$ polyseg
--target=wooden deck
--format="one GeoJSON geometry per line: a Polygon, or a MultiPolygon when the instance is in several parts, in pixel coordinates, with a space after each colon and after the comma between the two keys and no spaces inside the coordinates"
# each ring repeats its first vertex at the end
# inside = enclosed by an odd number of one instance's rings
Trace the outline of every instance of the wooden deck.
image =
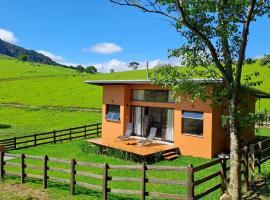
{"type": "Polygon", "coordinates": [[[97,145],[103,147],[121,150],[129,153],[143,157],[148,157],[153,155],[157,153],[163,153],[172,150],[176,150],[180,149],[177,146],[168,144],[159,143],[159,141],[155,141],[149,144],[143,145],[137,144],[138,140],[139,139],[131,139],[127,141],[121,141],[117,140],[105,141],[100,138],[88,140],[87,141],[95,145],[97,145]]]}

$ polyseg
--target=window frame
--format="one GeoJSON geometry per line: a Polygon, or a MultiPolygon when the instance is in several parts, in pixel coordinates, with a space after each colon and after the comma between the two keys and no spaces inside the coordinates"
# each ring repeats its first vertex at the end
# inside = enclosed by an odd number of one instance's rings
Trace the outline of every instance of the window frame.
{"type": "Polygon", "coordinates": [[[121,121],[121,117],[120,110],[121,109],[120,105],[112,104],[106,104],[105,121],[106,119],[106,121],[115,122],[119,122],[121,121]],[[119,108],[119,112],[114,112],[116,111],[112,112],[110,112],[108,108],[110,106],[118,106],[119,108]],[[113,118],[114,115],[117,115],[115,114],[119,115],[119,116],[118,120],[114,119],[113,118]],[[111,114],[110,113],[113,115],[109,118],[107,118],[107,115],[111,114]]]}
{"type": "Polygon", "coordinates": [[[205,118],[204,112],[200,111],[193,111],[187,110],[183,110],[181,114],[181,134],[184,135],[190,136],[197,137],[201,138],[204,137],[204,119],[205,121],[204,116],[205,118]],[[188,119],[197,120],[201,121],[202,125],[202,133],[200,134],[193,133],[189,133],[184,131],[184,119],[188,119]],[[202,119],[191,118],[185,117],[182,115],[186,112],[195,113],[201,113],[202,115],[202,119]]]}
{"type": "Polygon", "coordinates": [[[132,89],[131,92],[131,101],[147,102],[151,102],[162,103],[175,103],[175,101],[171,96],[173,95],[169,94],[173,91],[169,90],[162,89],[164,90],[150,89],[132,89]],[[145,97],[144,95],[143,100],[135,100],[133,97],[133,92],[137,90],[146,91],[154,91],[161,92],[159,91],[167,92],[168,96],[167,101],[151,101],[145,100],[144,96],[145,97]]]}

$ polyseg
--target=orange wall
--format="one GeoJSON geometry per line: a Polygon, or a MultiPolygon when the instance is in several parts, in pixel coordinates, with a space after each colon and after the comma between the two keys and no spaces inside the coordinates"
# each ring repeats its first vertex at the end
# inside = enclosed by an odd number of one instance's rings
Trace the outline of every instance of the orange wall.
{"type": "Polygon", "coordinates": [[[128,122],[130,122],[131,110],[131,106],[142,106],[157,107],[170,108],[174,109],[174,144],[178,146],[182,155],[189,155],[199,157],[210,158],[226,149],[229,145],[229,141],[228,136],[221,127],[220,119],[222,108],[214,108],[210,107],[211,101],[209,100],[205,102],[200,101],[188,102],[165,103],[159,102],[149,102],[131,101],[131,89],[163,89],[159,87],[148,85],[105,85],[103,88],[102,130],[102,139],[107,140],[113,140],[117,137],[124,134],[128,122]],[[181,130],[182,124],[181,116],[183,110],[203,112],[204,114],[204,125],[203,136],[197,136],[184,134],[181,130]],[[106,104],[113,104],[120,105],[120,122],[110,122],[105,120],[106,110],[106,104]]]}

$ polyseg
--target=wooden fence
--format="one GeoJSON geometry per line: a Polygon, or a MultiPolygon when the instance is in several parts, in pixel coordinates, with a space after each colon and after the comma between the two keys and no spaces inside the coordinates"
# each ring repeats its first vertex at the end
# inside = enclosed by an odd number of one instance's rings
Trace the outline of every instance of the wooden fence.
{"type": "Polygon", "coordinates": [[[98,136],[101,131],[101,123],[97,123],[95,124],[82,126],[59,130],[55,130],[48,132],[42,133],[36,134],[38,133],[18,137],[14,137],[7,139],[0,140],[0,145],[3,145],[5,148],[5,150],[12,150],[25,148],[42,145],[52,143],[56,143],[61,141],[72,140],[76,138],[85,138],[89,136],[95,135],[98,136]]]}
{"type": "Polygon", "coordinates": [[[48,180],[59,183],[70,184],[70,193],[72,196],[75,192],[76,186],[99,191],[102,193],[102,199],[107,199],[109,193],[140,196],[140,199],[143,200],[147,197],[151,197],[173,199],[188,199],[188,195],[173,194],[158,192],[152,192],[147,190],[146,183],[172,185],[172,187],[179,186],[188,187],[188,183],[187,181],[171,179],[165,179],[149,178],[147,172],[150,171],[161,171],[166,174],[168,171],[189,173],[187,171],[187,167],[163,166],[154,166],[142,164],[143,165],[117,165],[101,164],[78,161],[74,159],[69,160],[56,158],[52,158],[47,156],[36,156],[20,154],[11,154],[2,152],[0,154],[0,180],[2,181],[6,174],[8,175],[20,177],[21,183],[25,183],[27,178],[32,178],[42,180],[44,189],[48,187],[48,180]],[[109,182],[136,182],[141,184],[140,190],[128,190],[109,187],[109,182]],[[133,170],[140,171],[141,177],[123,177],[110,175],[109,170],[133,170]],[[102,181],[100,185],[87,183],[76,180],[80,176],[86,177],[90,179],[98,179],[102,181]],[[89,167],[100,169],[102,170],[102,174],[90,173],[76,168],[79,166],[89,167]],[[69,175],[70,179],[61,178],[48,175],[50,171],[63,173],[69,175]],[[70,165],[70,169],[50,166],[51,162],[55,162],[70,165]],[[29,159],[41,160],[42,165],[37,165],[29,164],[25,161],[29,159]],[[4,161],[4,156],[12,157],[20,159],[20,163],[12,162],[12,160],[4,161]],[[41,171],[41,175],[26,173],[26,169],[32,169],[41,171]],[[17,169],[17,172],[7,170],[5,166],[10,166],[17,169]]]}

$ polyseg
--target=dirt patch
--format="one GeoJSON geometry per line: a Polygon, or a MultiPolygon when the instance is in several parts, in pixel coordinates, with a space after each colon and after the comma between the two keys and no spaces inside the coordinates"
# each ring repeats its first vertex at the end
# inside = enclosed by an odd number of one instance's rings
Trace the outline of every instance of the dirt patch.
{"type": "Polygon", "coordinates": [[[13,199],[28,200],[49,200],[49,199],[48,195],[44,192],[40,191],[36,189],[33,189],[21,184],[13,183],[9,184],[1,184],[0,187],[0,199],[4,199],[9,200],[13,199]]]}

